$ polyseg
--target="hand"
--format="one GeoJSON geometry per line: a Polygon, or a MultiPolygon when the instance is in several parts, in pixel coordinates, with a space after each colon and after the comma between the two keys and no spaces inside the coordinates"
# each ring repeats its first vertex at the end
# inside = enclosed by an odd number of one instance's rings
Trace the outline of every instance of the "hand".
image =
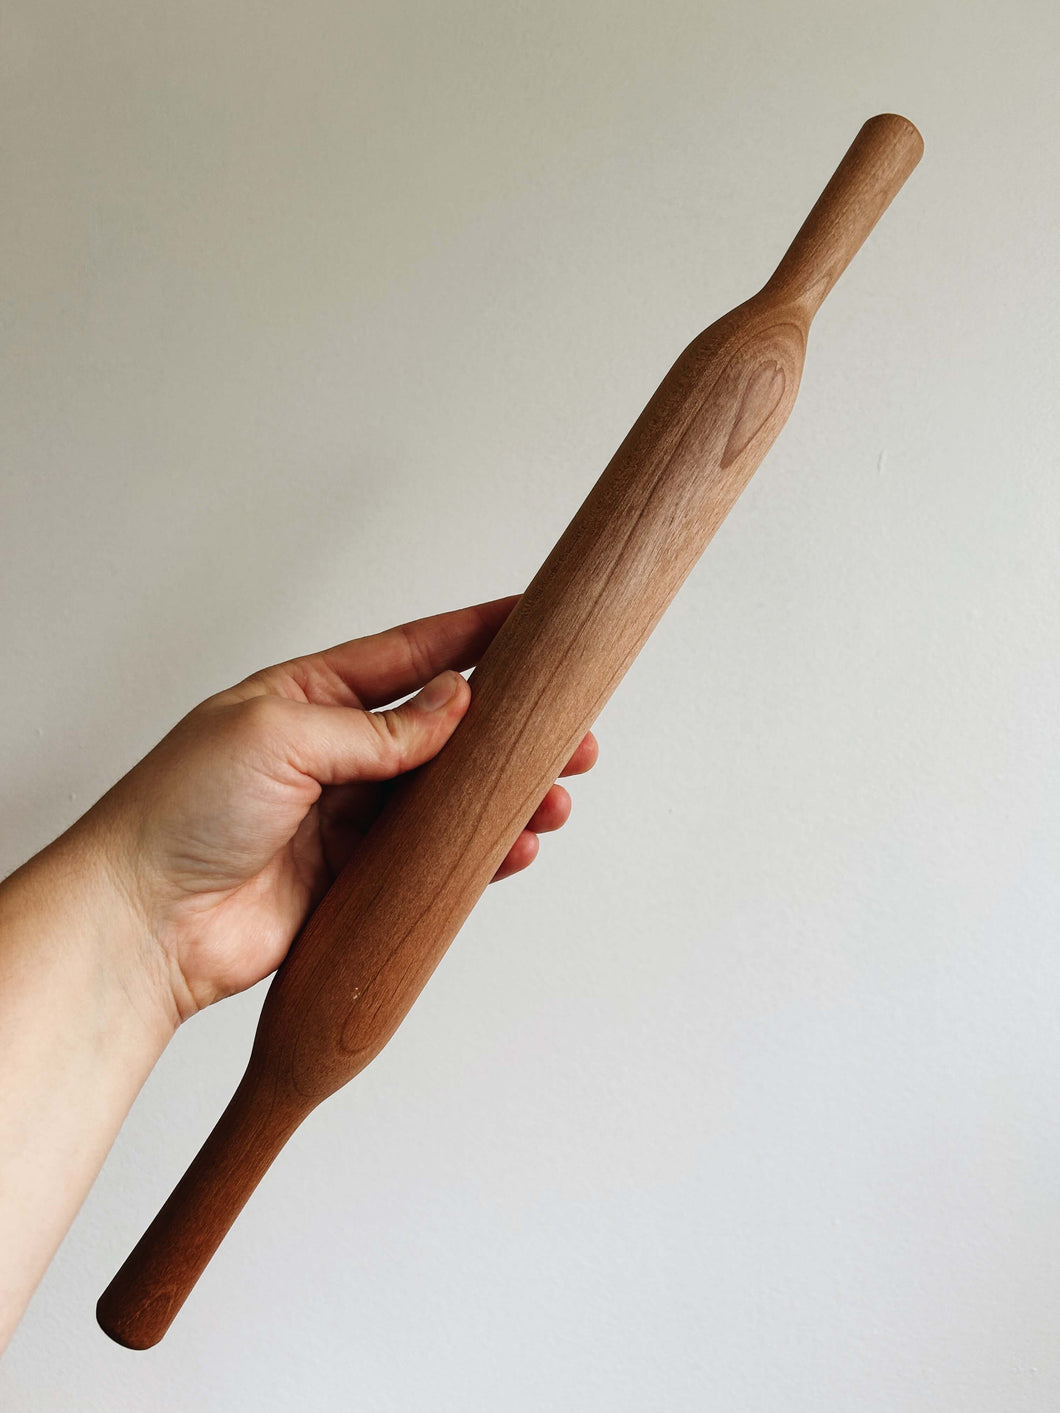
{"type": "MultiPolygon", "coordinates": [[[[470,689],[458,672],[475,664],[517,600],[513,598],[424,619],[263,670],[197,707],[75,826],[103,849],[110,870],[158,953],[160,983],[180,1021],[215,1000],[251,986],[278,966],[312,907],[351,856],[381,805],[386,781],[431,759],[446,742],[470,703],[470,689]],[[419,695],[393,710],[372,710],[420,688],[419,695]]],[[[557,784],[550,789],[497,872],[498,879],[527,867],[538,851],[538,836],[565,823],[572,803],[565,789],[557,784]]],[[[590,733],[581,743],[563,774],[586,772],[596,762],[597,744],[590,733]]]]}

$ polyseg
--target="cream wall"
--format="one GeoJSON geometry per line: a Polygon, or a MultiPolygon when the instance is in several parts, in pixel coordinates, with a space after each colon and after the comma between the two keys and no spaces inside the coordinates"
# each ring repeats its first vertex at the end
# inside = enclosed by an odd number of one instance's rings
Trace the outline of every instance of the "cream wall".
{"type": "Polygon", "coordinates": [[[117,1349],[95,1329],[93,1301],[211,1126],[243,1067],[261,990],[187,1025],[153,1074],[0,1371],[0,1405],[14,1413],[240,1410],[682,1413],[1046,1413],[1060,1406],[1060,770],[1058,766],[1058,12],[1052,1],[714,4],[182,4],[7,0],[0,20],[3,680],[1,867],[11,868],[64,827],[198,699],[266,661],[524,585],[683,343],[762,282],[865,116],[904,111],[923,129],[926,160],[817,318],[800,400],[788,428],[601,721],[602,765],[575,788],[575,820],[528,875],[489,892],[394,1043],[356,1083],[314,1115],[265,1181],[163,1345],[145,1356],[117,1349]]]}

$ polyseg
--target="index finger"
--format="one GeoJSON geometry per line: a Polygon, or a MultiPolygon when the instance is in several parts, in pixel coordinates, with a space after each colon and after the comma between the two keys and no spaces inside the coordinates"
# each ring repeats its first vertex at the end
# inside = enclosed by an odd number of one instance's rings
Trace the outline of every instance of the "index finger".
{"type": "Polygon", "coordinates": [[[384,631],[335,646],[284,665],[311,701],[326,704],[349,704],[352,696],[360,706],[373,709],[414,691],[445,669],[465,670],[476,663],[520,598],[516,595],[415,620],[384,631]]]}

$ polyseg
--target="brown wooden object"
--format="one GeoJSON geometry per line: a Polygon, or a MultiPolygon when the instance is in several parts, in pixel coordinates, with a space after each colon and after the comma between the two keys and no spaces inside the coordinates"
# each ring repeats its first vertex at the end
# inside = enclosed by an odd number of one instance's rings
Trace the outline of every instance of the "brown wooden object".
{"type": "Polygon", "coordinates": [[[439,756],[407,779],[375,823],[356,858],[331,887],[280,967],[265,1001],[248,1067],[231,1102],[187,1172],[97,1304],[98,1323],[118,1342],[136,1348],[150,1347],[162,1337],[236,1216],[286,1140],[314,1106],[357,1074],[391,1037],[526,822],[624,674],[782,427],[797,395],[809,325],[817,309],[922,155],[917,128],[900,116],[882,114],[866,122],[767,285],[698,336],[678,358],[473,674],[469,712],[439,756]]]}

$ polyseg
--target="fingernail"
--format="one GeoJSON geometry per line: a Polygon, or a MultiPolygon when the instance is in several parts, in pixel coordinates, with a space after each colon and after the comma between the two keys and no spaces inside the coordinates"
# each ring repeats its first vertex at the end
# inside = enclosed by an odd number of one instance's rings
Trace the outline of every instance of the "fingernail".
{"type": "Polygon", "coordinates": [[[461,678],[455,671],[446,671],[428,682],[414,698],[415,707],[424,712],[438,711],[451,701],[461,678]]]}

